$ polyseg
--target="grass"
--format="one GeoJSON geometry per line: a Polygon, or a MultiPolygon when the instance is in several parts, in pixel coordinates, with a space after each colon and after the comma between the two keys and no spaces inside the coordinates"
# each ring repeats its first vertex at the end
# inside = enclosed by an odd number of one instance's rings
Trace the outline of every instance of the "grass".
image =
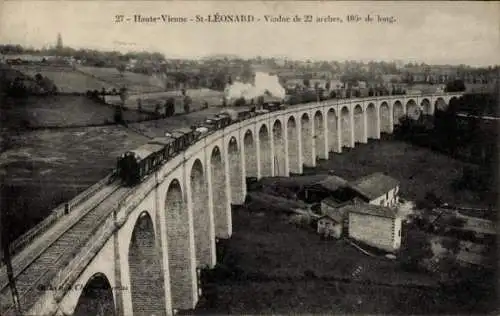
{"type": "Polygon", "coordinates": [[[425,274],[404,272],[396,261],[366,256],[345,242],[333,240],[323,241],[314,231],[296,227],[288,223],[285,217],[259,214],[240,208],[233,210],[233,237],[227,241],[214,272],[217,279],[206,283],[205,290],[209,299],[202,300],[195,311],[196,314],[288,314],[321,313],[331,314],[360,313],[437,313],[441,312],[454,313],[489,308],[488,302],[466,303],[457,303],[438,288],[426,288],[417,285],[436,286],[435,279],[425,274]]]}
{"type": "MultiPolygon", "coordinates": [[[[173,90],[175,91],[155,92],[144,95],[131,95],[124,105],[131,109],[137,110],[137,99],[140,98],[142,102],[141,106],[143,110],[152,112],[154,111],[158,102],[161,106],[161,112],[165,111],[163,107],[167,99],[173,97],[175,101],[175,113],[179,114],[184,113],[183,103],[183,97],[180,90],[173,90]]],[[[221,107],[222,105],[223,92],[221,92],[203,88],[204,89],[187,89],[186,94],[191,98],[192,102],[190,106],[190,111],[197,111],[205,107],[205,101],[208,105],[208,107],[221,107]]],[[[108,102],[114,104],[120,103],[121,101],[119,96],[111,96],[107,98],[108,102]]]]}
{"type": "Polygon", "coordinates": [[[115,68],[93,67],[85,66],[81,66],[77,69],[82,73],[84,73],[101,80],[112,84],[116,87],[119,88],[126,85],[132,93],[149,93],[163,90],[163,85],[160,80],[158,80],[151,76],[126,71],[121,75],[119,71],[115,68]]]}
{"type": "Polygon", "coordinates": [[[60,92],[84,92],[88,90],[100,90],[103,88],[108,89],[112,89],[114,86],[81,73],[70,68],[61,68],[47,67],[25,66],[15,66],[15,68],[28,75],[33,76],[39,73],[47,77],[55,83],[60,92]]]}
{"type": "MultiPolygon", "coordinates": [[[[97,103],[84,96],[48,96],[44,97],[31,97],[21,100],[9,100],[2,105],[2,115],[1,119],[2,127],[8,127],[16,129],[22,126],[34,128],[43,127],[67,127],[76,126],[99,125],[106,124],[106,122],[112,123],[114,119],[114,110],[112,107],[97,103]]],[[[132,121],[138,121],[148,119],[151,115],[141,114],[135,111],[125,111],[123,114],[125,120],[132,121]]]]}
{"type": "Polygon", "coordinates": [[[448,203],[458,205],[462,204],[479,207],[487,207],[486,201],[482,200],[474,193],[470,191],[455,191],[452,186],[454,180],[461,177],[463,167],[470,165],[429,149],[399,141],[391,140],[376,141],[371,139],[368,144],[356,144],[356,148],[340,154],[333,154],[328,161],[320,161],[316,169],[306,169],[305,173],[324,172],[331,169],[335,174],[350,181],[374,172],[384,172],[400,181],[400,188],[402,196],[407,199],[415,201],[424,198],[426,192],[431,191],[448,203]]]}
{"type": "Polygon", "coordinates": [[[145,137],[119,126],[106,126],[108,127],[79,128],[60,130],[43,130],[24,133],[10,136],[10,148],[0,154],[0,172],[3,178],[2,189],[9,193],[1,196],[9,201],[2,201],[2,212],[10,214],[14,221],[11,226],[16,228],[13,238],[21,234],[49,214],[50,210],[59,204],[72,198],[101,179],[114,167],[117,157],[125,151],[137,147],[147,141],[145,137]]]}

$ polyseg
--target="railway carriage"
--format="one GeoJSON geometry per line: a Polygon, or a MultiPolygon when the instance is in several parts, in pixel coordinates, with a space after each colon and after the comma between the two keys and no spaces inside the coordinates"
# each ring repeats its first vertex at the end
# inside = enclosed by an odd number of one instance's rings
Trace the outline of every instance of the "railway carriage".
{"type": "Polygon", "coordinates": [[[225,115],[229,116],[232,122],[233,123],[242,121],[250,118],[254,116],[256,114],[248,109],[240,109],[236,110],[232,109],[227,109],[223,111],[218,115],[225,115]]]}
{"type": "Polygon", "coordinates": [[[198,136],[199,136],[197,132],[191,128],[179,128],[181,129],[177,129],[170,132],[165,133],[165,136],[170,137],[175,139],[174,143],[174,147],[175,153],[177,153],[183,150],[189,146],[197,140],[198,136]]]}
{"type": "Polygon", "coordinates": [[[174,156],[175,154],[175,147],[174,149],[175,138],[166,136],[162,136],[164,137],[157,137],[148,142],[150,144],[156,144],[164,146],[162,150],[159,153],[161,157],[164,161],[168,160],[174,156]]]}
{"type": "Polygon", "coordinates": [[[159,154],[164,149],[163,145],[147,143],[134,150],[128,151],[118,158],[117,168],[119,177],[123,180],[126,185],[131,186],[135,185],[141,182],[143,178],[147,175],[160,164],[159,154]]]}

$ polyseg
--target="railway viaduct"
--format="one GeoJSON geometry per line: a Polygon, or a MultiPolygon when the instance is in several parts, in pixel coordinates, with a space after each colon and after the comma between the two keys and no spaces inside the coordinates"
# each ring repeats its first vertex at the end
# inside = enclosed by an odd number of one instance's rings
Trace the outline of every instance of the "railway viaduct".
{"type": "MultiPolygon", "coordinates": [[[[112,308],[103,314],[114,312],[118,315],[171,315],[176,310],[193,309],[197,303],[200,293],[196,268],[213,267],[216,263],[216,240],[230,237],[232,233],[231,205],[243,204],[246,194],[246,177],[287,176],[291,173],[301,173],[304,166],[315,166],[317,158],[327,158],[330,152],[341,153],[343,148],[380,138],[381,133],[392,133],[394,126],[402,115],[432,114],[437,107],[445,107],[457,94],[434,95],[374,97],[359,99],[331,100],[291,107],[281,111],[267,113],[229,126],[203,138],[172,159],[134,188],[120,188],[116,183],[102,187],[109,193],[99,203],[89,206],[84,203],[72,212],[88,212],[44,245],[40,255],[33,257],[27,268],[16,273],[21,308],[28,315],[90,315],[100,309],[112,308]]],[[[15,314],[9,289],[3,283],[0,297],[1,315],[15,314]]]]}

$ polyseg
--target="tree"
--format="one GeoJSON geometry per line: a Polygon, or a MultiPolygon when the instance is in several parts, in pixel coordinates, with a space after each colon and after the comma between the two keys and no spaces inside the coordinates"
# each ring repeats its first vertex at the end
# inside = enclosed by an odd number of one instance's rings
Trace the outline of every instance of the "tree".
{"type": "Polygon", "coordinates": [[[190,107],[192,103],[192,99],[188,96],[185,96],[183,100],[184,106],[184,112],[186,113],[190,113],[190,107]]]}
{"type": "Polygon", "coordinates": [[[124,63],[120,63],[116,68],[119,72],[122,77],[124,76],[124,73],[126,69],[126,65],[124,63]]]}
{"type": "Polygon", "coordinates": [[[310,80],[306,78],[304,80],[303,78],[303,83],[306,88],[309,88],[310,86],[310,80]]]}
{"type": "Polygon", "coordinates": [[[175,113],[175,99],[172,97],[170,97],[166,100],[165,105],[165,115],[168,117],[173,116],[175,113]]]}
{"type": "Polygon", "coordinates": [[[257,99],[257,105],[260,110],[263,106],[264,104],[264,98],[263,96],[259,96],[257,99]]]}
{"type": "Polygon", "coordinates": [[[445,88],[445,92],[462,92],[466,90],[466,87],[464,81],[460,79],[456,79],[447,83],[445,88]]]}
{"type": "Polygon", "coordinates": [[[239,106],[244,106],[246,105],[246,101],[245,98],[241,97],[237,99],[236,99],[234,103],[234,106],[238,107],[239,106]]]}
{"type": "Polygon", "coordinates": [[[402,243],[403,247],[400,254],[401,261],[400,262],[404,269],[411,271],[417,271],[423,269],[422,265],[425,259],[429,259],[433,256],[431,245],[429,238],[425,233],[419,230],[413,229],[402,229],[402,243]]]}

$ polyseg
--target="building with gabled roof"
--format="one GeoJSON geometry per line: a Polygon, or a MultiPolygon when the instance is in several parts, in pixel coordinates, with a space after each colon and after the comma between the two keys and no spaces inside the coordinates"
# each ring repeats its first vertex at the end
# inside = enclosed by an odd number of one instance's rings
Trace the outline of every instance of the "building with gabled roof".
{"type": "Polygon", "coordinates": [[[386,206],[392,206],[397,205],[399,189],[399,181],[389,176],[379,172],[378,172],[358,179],[349,183],[349,188],[359,194],[362,199],[371,204],[386,206]]]}
{"type": "Polygon", "coordinates": [[[365,203],[357,203],[344,206],[340,209],[348,215],[348,236],[353,239],[374,247],[390,252],[395,252],[399,250],[401,246],[401,237],[402,219],[397,209],[393,208],[365,203]]]}

